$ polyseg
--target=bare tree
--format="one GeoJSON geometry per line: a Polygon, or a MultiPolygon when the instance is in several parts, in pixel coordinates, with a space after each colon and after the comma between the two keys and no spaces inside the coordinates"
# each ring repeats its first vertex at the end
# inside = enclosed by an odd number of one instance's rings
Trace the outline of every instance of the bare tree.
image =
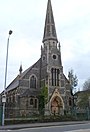
{"type": "Polygon", "coordinates": [[[85,91],[86,90],[90,90],[90,78],[86,80],[83,85],[83,90],[85,91]]]}
{"type": "Polygon", "coordinates": [[[75,88],[78,84],[78,80],[76,74],[75,75],[72,68],[68,73],[68,77],[71,85],[71,93],[73,96],[75,89],[75,88]]]}

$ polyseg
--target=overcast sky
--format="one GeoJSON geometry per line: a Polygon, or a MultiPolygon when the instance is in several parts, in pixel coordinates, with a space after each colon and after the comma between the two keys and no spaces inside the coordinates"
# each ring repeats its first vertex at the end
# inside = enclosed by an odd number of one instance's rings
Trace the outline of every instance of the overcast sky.
{"type": "MultiPolygon", "coordinates": [[[[21,63],[23,67],[23,71],[25,70],[38,60],[40,56],[40,48],[41,48],[44,29],[45,18],[46,14],[47,0],[0,0],[0,90],[1,92],[4,88],[4,81],[6,54],[6,50],[8,35],[9,30],[13,30],[13,34],[10,36],[9,49],[8,64],[7,85],[19,74],[19,68],[21,63]]],[[[72,68],[77,76],[79,81],[78,89],[81,89],[83,84],[90,76],[90,0],[51,0],[55,22],[58,40],[59,40],[61,44],[62,60],[62,61],[64,72],[66,76],[68,75],[68,71],[72,68]]]]}

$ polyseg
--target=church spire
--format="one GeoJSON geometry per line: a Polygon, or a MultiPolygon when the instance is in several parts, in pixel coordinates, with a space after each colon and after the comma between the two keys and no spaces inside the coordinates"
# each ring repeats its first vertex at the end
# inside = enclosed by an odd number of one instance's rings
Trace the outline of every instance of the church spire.
{"type": "Polygon", "coordinates": [[[51,2],[51,0],[48,0],[47,6],[46,17],[44,30],[43,41],[44,42],[47,40],[54,40],[58,42],[57,37],[55,25],[54,20],[52,7],[51,2]]]}

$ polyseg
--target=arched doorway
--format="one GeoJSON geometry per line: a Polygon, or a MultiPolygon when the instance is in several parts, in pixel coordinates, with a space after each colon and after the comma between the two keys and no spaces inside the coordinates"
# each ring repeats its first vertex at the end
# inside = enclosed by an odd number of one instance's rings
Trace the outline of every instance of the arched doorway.
{"type": "Polygon", "coordinates": [[[51,113],[55,115],[60,114],[62,112],[63,108],[63,103],[60,97],[56,96],[55,98],[54,96],[51,102],[51,113]]]}

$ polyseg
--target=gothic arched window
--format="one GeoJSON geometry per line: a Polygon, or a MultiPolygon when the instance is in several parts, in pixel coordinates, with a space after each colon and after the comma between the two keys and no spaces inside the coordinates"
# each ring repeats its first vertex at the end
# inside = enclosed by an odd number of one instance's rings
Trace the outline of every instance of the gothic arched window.
{"type": "Polygon", "coordinates": [[[69,106],[73,105],[72,104],[72,100],[70,96],[69,98],[69,106]]]}
{"type": "Polygon", "coordinates": [[[58,68],[57,70],[57,86],[59,86],[59,76],[60,72],[58,68]]]}
{"type": "Polygon", "coordinates": [[[59,86],[59,76],[60,72],[59,69],[53,68],[51,70],[51,78],[52,86],[59,86]]]}
{"type": "Polygon", "coordinates": [[[37,107],[37,99],[35,99],[34,106],[36,109],[37,107]]]}
{"type": "Polygon", "coordinates": [[[30,81],[30,88],[36,88],[36,78],[33,74],[33,76],[31,76],[30,81]]]}
{"type": "Polygon", "coordinates": [[[33,105],[33,98],[31,98],[30,101],[30,105],[33,105]]]}

